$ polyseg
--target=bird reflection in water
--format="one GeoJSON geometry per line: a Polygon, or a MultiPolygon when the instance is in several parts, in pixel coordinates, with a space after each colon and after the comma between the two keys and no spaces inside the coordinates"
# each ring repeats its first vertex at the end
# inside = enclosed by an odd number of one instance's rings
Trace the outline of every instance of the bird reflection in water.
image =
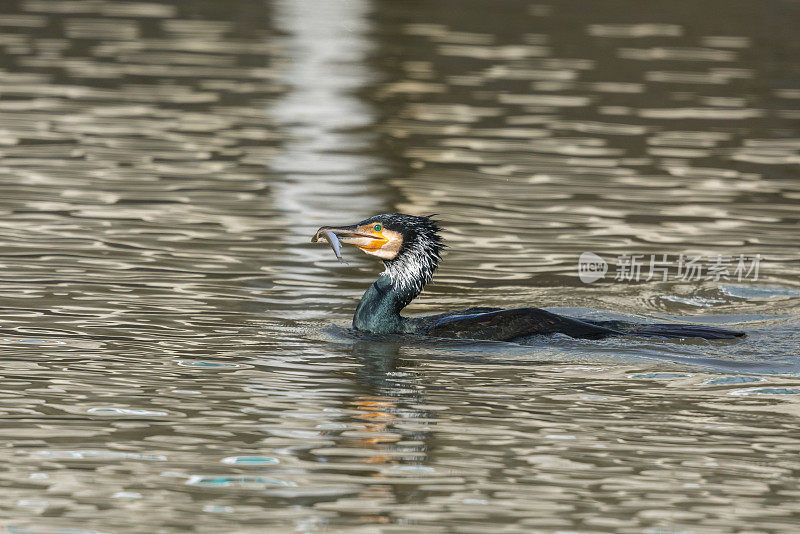
{"type": "Polygon", "coordinates": [[[351,401],[354,411],[353,418],[364,424],[363,436],[350,442],[350,446],[362,448],[374,448],[388,453],[366,457],[365,462],[379,464],[397,464],[403,462],[418,462],[424,458],[426,448],[421,440],[428,432],[415,432],[411,433],[395,426],[409,420],[418,421],[427,415],[410,406],[421,404],[420,389],[415,383],[416,375],[405,370],[398,370],[400,343],[377,343],[370,341],[359,341],[353,344],[353,354],[359,361],[358,375],[359,383],[367,389],[368,393],[358,396],[351,401]]]}
{"type": "MultiPolygon", "coordinates": [[[[400,343],[369,340],[357,340],[351,346],[351,352],[358,364],[356,368],[357,383],[364,391],[350,401],[352,426],[343,435],[338,446],[372,452],[367,454],[355,456],[352,461],[378,467],[370,471],[371,482],[358,494],[358,498],[376,502],[402,502],[405,486],[392,481],[398,474],[391,471],[402,466],[420,466],[426,463],[434,428],[430,425],[429,414],[415,407],[424,403],[422,396],[424,390],[418,383],[419,375],[407,368],[413,364],[413,360],[403,360],[400,356],[400,343]],[[404,427],[413,422],[413,430],[404,427]]],[[[383,525],[392,521],[387,513],[376,512],[360,519],[383,525]]]]}

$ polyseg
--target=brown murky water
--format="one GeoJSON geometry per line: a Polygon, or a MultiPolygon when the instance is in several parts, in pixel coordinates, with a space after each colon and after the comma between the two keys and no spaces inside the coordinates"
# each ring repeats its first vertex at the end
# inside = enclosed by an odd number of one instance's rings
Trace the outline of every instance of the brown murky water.
{"type": "Polygon", "coordinates": [[[550,2],[310,0],[147,3],[108,1],[21,0],[0,5],[0,365],[2,369],[0,526],[15,533],[174,532],[794,532],[800,519],[800,361],[798,357],[800,174],[800,4],[792,0],[659,3],[581,0],[550,2]],[[440,214],[450,249],[435,282],[410,310],[424,312],[473,305],[534,305],[588,314],[717,323],[747,330],[749,338],[734,342],[539,339],[524,345],[358,339],[346,330],[353,308],[380,266],[348,249],[349,267],[307,240],[317,227],[392,211],[440,214]],[[728,277],[677,278],[679,256],[732,257],[728,277]],[[606,278],[587,284],[577,278],[578,257],[592,251],[610,264],[606,278]],[[615,280],[625,254],[642,255],[642,279],[615,280]],[[758,277],[733,275],[739,256],[761,258],[758,277]],[[651,254],[668,262],[667,278],[648,277],[651,254]]]}

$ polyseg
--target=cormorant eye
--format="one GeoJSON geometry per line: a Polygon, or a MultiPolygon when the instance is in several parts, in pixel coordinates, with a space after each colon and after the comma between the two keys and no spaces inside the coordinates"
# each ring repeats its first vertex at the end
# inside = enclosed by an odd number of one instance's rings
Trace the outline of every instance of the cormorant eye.
{"type": "Polygon", "coordinates": [[[380,224],[376,224],[374,225],[374,229],[376,232],[380,232],[382,229],[382,225],[380,224]]]}

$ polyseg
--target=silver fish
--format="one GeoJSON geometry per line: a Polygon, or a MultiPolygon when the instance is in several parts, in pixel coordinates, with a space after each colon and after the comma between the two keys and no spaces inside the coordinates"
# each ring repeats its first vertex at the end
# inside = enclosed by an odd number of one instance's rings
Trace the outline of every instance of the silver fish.
{"type": "Polygon", "coordinates": [[[330,245],[339,261],[342,262],[344,261],[341,254],[341,244],[337,236],[334,232],[325,230],[323,233],[330,245]]]}

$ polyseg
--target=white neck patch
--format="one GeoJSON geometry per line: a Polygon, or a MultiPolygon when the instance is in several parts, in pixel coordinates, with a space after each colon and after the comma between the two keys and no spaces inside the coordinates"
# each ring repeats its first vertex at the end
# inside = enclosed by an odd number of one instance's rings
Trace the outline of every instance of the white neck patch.
{"type": "Polygon", "coordinates": [[[394,288],[398,290],[413,290],[414,296],[418,295],[427,283],[431,280],[440,259],[438,253],[432,252],[436,247],[427,237],[417,236],[417,242],[403,252],[402,256],[391,262],[386,262],[386,269],[383,274],[388,276],[392,282],[394,288]]]}

